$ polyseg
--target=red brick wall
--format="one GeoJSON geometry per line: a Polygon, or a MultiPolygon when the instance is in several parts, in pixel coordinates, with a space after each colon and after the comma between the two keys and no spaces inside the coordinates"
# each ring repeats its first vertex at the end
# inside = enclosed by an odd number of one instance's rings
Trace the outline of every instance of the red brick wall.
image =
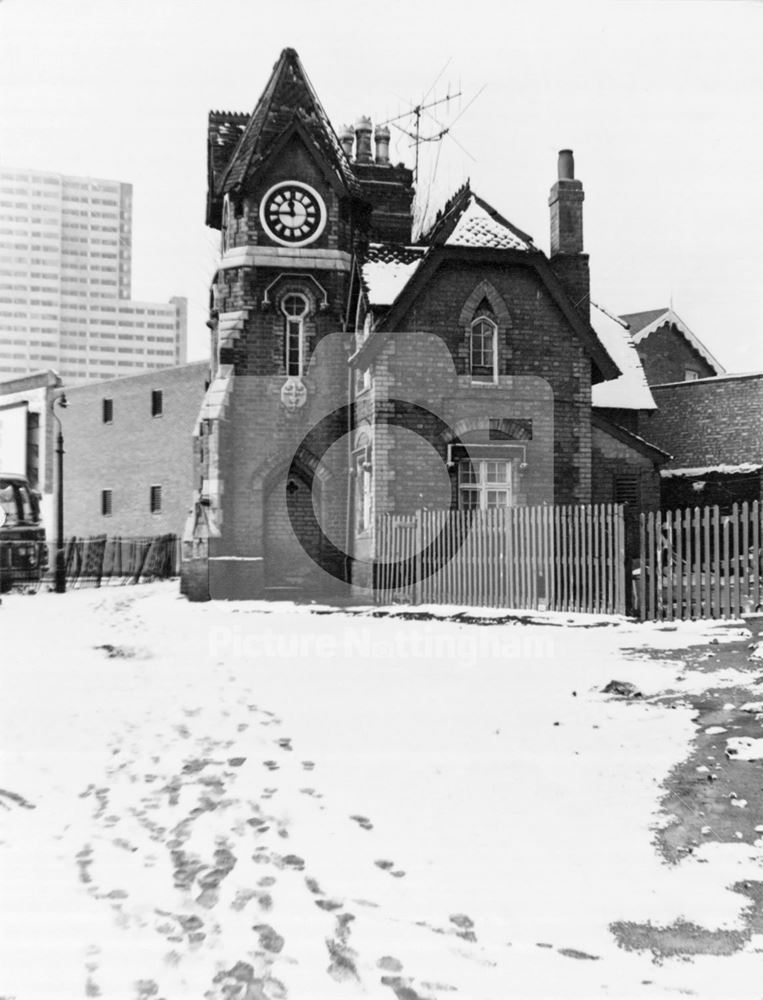
{"type": "Polygon", "coordinates": [[[639,510],[652,510],[660,507],[660,482],[659,471],[648,457],[597,427],[594,427],[592,437],[592,495],[591,499],[593,503],[615,503],[615,489],[617,477],[632,475],[638,476],[638,499],[635,504],[639,510]]]}
{"type": "Polygon", "coordinates": [[[687,342],[683,335],[673,326],[665,325],[637,343],[636,347],[644,369],[647,381],[650,386],[685,380],[687,369],[697,370],[700,378],[715,376],[715,370],[687,342]]]}
{"type": "Polygon", "coordinates": [[[591,478],[590,410],[591,392],[591,364],[575,334],[532,270],[518,266],[502,267],[448,263],[439,270],[399,324],[399,329],[437,333],[446,340],[459,375],[466,375],[468,350],[465,329],[458,324],[461,310],[477,284],[486,279],[492,284],[507,305],[511,318],[511,326],[499,348],[499,373],[506,376],[535,376],[546,379],[554,391],[554,498],[559,503],[586,502],[590,500],[591,478]]]}
{"type": "Polygon", "coordinates": [[[667,468],[701,467],[722,464],[763,463],[763,374],[727,378],[722,376],[711,380],[651,388],[659,410],[641,415],[639,434],[674,456],[667,468]]]}

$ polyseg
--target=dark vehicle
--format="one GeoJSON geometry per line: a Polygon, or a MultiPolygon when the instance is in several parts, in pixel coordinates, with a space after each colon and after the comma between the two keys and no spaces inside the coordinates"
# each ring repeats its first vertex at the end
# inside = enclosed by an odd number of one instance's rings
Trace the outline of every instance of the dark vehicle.
{"type": "Polygon", "coordinates": [[[15,586],[38,586],[43,573],[47,567],[47,551],[44,527],[41,522],[38,495],[31,489],[25,476],[0,472],[0,592],[6,592],[15,586]]]}

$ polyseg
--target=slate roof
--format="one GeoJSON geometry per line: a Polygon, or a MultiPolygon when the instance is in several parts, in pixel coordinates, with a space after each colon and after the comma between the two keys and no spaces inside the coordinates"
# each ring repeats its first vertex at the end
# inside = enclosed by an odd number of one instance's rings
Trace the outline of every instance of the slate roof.
{"type": "Polygon", "coordinates": [[[628,314],[623,314],[620,318],[627,323],[633,335],[637,333],[645,327],[651,324],[657,319],[663,316],[668,312],[668,307],[659,309],[650,310],[628,314]]]}
{"type": "Polygon", "coordinates": [[[618,378],[592,386],[592,405],[596,407],[644,410],[657,409],[637,351],[626,323],[591,300],[590,322],[600,341],[621,372],[618,378]]]}
{"type": "Polygon", "coordinates": [[[250,117],[248,113],[220,111],[213,111],[209,113],[208,130],[208,146],[212,176],[217,178],[228,162],[245,129],[250,117]]]}
{"type": "Polygon", "coordinates": [[[368,296],[368,300],[371,306],[389,307],[405,286],[417,268],[426,251],[425,247],[411,247],[398,244],[371,243],[368,248],[362,268],[362,277],[368,296]]]}
{"type": "Polygon", "coordinates": [[[673,326],[684,338],[691,347],[715,370],[716,374],[721,374],[725,372],[724,368],[673,309],[669,307],[661,309],[628,314],[623,314],[620,318],[629,324],[634,342],[637,344],[665,325],[673,326]]]}
{"type": "Polygon", "coordinates": [[[639,435],[614,422],[595,410],[591,414],[591,421],[592,427],[597,428],[610,436],[647,456],[653,461],[661,464],[669,461],[673,458],[670,453],[646,440],[639,435]]]}
{"type": "Polygon", "coordinates": [[[432,227],[418,242],[425,244],[498,249],[535,250],[532,237],[517,228],[502,216],[490,205],[471,190],[468,181],[449,201],[438,214],[432,227]]]}
{"type": "Polygon", "coordinates": [[[270,148],[295,120],[300,121],[312,139],[340,176],[349,191],[359,193],[359,186],[337,137],[295,50],[288,48],[282,51],[269,80],[237,143],[227,164],[215,178],[215,194],[220,195],[242,185],[251,167],[265,158],[270,148]]]}

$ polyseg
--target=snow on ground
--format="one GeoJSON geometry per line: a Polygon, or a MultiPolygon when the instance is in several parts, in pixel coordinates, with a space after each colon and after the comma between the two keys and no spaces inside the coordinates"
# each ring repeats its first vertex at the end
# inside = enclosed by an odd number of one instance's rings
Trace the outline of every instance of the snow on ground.
{"type": "Polygon", "coordinates": [[[737,671],[682,672],[680,660],[659,662],[639,654],[644,647],[671,649],[740,637],[740,628],[711,625],[646,626],[581,616],[537,615],[537,623],[489,626],[441,620],[403,620],[252,603],[188,604],[171,584],[4,598],[0,613],[2,704],[0,711],[0,997],[42,998],[310,1000],[356,996],[408,1000],[670,996],[690,991],[699,998],[760,998],[760,934],[730,957],[661,958],[620,948],[610,927],[615,921],[668,925],[681,919],[708,929],[742,929],[749,900],[727,888],[742,878],[761,879],[763,851],[752,845],[706,843],[680,865],[668,866],[653,848],[662,779],[688,753],[693,713],[678,700],[659,705],[648,696],[746,682],[737,671]],[[641,702],[610,698],[600,691],[612,679],[633,682],[646,696],[641,702]]]}

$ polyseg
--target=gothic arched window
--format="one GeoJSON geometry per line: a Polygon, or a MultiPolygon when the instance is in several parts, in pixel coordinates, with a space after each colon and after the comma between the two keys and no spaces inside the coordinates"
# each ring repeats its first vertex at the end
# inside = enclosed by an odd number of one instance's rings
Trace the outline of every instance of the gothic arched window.
{"type": "Polygon", "coordinates": [[[307,297],[298,293],[289,293],[281,300],[281,310],[284,315],[284,357],[287,376],[302,376],[304,372],[304,322],[309,310],[309,303],[307,297]]]}
{"type": "Polygon", "coordinates": [[[470,373],[473,381],[495,382],[497,377],[497,323],[485,316],[479,316],[471,323],[469,342],[469,353],[470,373]]]}

